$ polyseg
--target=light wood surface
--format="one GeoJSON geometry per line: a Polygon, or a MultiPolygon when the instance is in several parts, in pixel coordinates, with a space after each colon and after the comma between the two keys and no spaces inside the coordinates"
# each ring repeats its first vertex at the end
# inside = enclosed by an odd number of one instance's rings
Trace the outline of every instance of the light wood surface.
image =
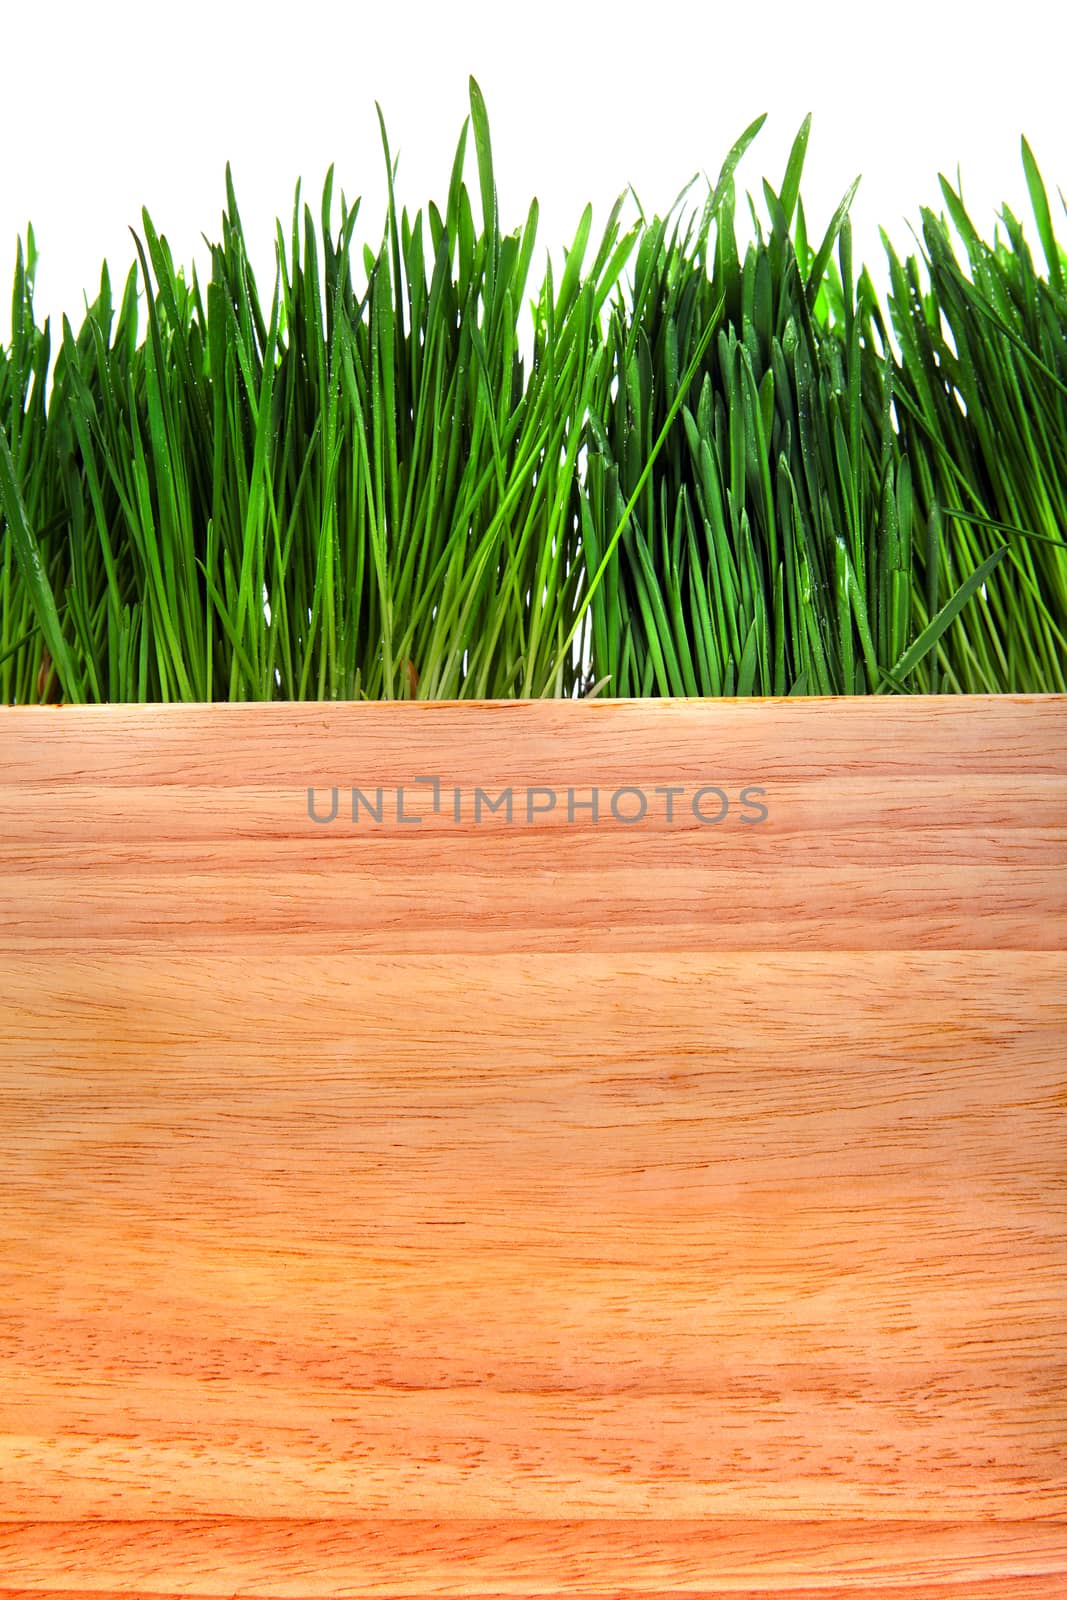
{"type": "Polygon", "coordinates": [[[6,709],[0,721],[0,1600],[550,1598],[771,1600],[1062,1600],[1067,1594],[1067,701],[947,698],[829,701],[6,709]],[[721,824],[697,821],[689,796],[715,785],[731,802],[721,824]],[[516,813],[473,816],[474,792],[511,786],[516,813]],[[617,822],[609,797],[625,787],[648,796],[644,820],[617,822]],[[382,821],[351,819],[351,788],[383,792],[382,821]],[[556,810],[525,821],[526,789],[555,789],[556,810]],[[735,796],[761,787],[767,820],[746,824],[735,796]],[[308,786],[322,807],[340,789],[336,822],[309,819],[308,786]],[[601,819],[566,807],[598,787],[601,819]]]}

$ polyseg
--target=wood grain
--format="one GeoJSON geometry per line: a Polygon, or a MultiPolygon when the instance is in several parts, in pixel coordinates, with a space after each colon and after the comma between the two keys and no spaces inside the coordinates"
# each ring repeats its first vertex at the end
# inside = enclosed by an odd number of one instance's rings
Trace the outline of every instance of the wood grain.
{"type": "Polygon", "coordinates": [[[1012,1600],[1067,1596],[1067,705],[1057,697],[822,701],[50,708],[0,711],[0,1600],[458,1596],[1012,1600]],[[724,790],[728,814],[709,825],[689,805],[700,788],[724,790]],[[473,815],[475,792],[511,788],[516,812],[473,815]],[[648,797],[639,822],[618,821],[609,797],[625,789],[648,797]],[[384,793],[381,821],[347,807],[352,786],[384,793]],[[337,821],[311,821],[306,796],[336,787],[337,821]],[[557,791],[552,812],[522,815],[527,788],[557,791]],[[746,823],[737,796],[760,787],[767,820],[746,823]]]}

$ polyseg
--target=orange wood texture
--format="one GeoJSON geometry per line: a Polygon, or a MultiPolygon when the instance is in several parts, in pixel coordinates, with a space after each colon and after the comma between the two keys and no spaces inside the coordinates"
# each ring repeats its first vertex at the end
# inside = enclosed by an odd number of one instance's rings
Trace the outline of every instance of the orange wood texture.
{"type": "Polygon", "coordinates": [[[50,708],[0,710],[0,1600],[376,1597],[801,1600],[1059,1600],[1067,1595],[1067,702],[1056,697],[869,700],[50,708]],[[514,811],[473,812],[476,788],[495,800],[510,786],[514,811]],[[761,788],[766,821],[745,821],[740,789],[761,788]],[[337,785],[337,820],[311,820],[307,789],[324,812],[337,785]],[[382,809],[350,815],[353,785],[382,809]]]}

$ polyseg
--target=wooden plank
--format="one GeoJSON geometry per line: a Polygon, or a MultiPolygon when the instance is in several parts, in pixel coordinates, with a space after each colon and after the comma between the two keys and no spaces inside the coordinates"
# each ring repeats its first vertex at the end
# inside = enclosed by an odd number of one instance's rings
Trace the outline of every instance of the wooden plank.
{"type": "Polygon", "coordinates": [[[921,1523],[794,1520],[771,1523],[754,1519],[572,1519],[563,1509],[552,1519],[504,1523],[459,1516],[436,1520],[385,1517],[367,1521],[211,1517],[189,1522],[56,1522],[10,1532],[0,1522],[0,1561],[16,1558],[30,1588],[0,1588],[0,1600],[57,1600],[118,1600],[175,1600],[176,1593],[205,1600],[360,1597],[372,1600],[409,1600],[416,1595],[461,1596],[466,1600],[552,1600],[556,1595],[611,1600],[638,1594],[665,1600],[772,1600],[784,1594],[801,1600],[1060,1600],[1067,1529],[1058,1522],[921,1523]],[[79,1587],[56,1590],[52,1583],[58,1560],[79,1587]]]}
{"type": "Polygon", "coordinates": [[[450,706],[53,708],[0,714],[0,1598],[70,1596],[673,1596],[1014,1600],[1067,1593],[1067,705],[1059,698],[450,706]],[[406,788],[405,816],[311,821],[307,785],[406,788]],[[475,788],[553,787],[563,800],[529,820],[473,814],[475,788]],[[647,792],[650,813],[633,823],[566,809],[566,789],[647,792]],[[685,811],[692,790],[721,783],[733,807],[717,825],[685,811]],[[743,822],[734,791],[764,787],[767,820],[743,822]],[[655,785],[678,787],[673,816],[653,812],[655,785]]]}

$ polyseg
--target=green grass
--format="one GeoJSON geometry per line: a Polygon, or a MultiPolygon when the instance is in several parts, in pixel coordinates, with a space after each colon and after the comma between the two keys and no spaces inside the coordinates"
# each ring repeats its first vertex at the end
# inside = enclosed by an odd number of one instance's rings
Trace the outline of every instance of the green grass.
{"type": "Polygon", "coordinates": [[[18,244],[10,346],[0,353],[0,702],[68,701],[653,695],[1065,690],[1067,686],[1067,259],[1055,238],[1047,195],[1026,142],[1023,163],[1045,263],[1039,271],[1010,210],[991,246],[980,239],[956,190],[942,179],[947,216],[922,211],[922,261],[888,251],[891,287],[886,308],[852,257],[848,191],[826,231],[810,239],[800,190],[810,123],[800,129],[778,189],[766,184],[743,255],[737,240],[735,170],[763,119],[744,132],[701,201],[622,229],[623,194],[597,240],[586,208],[560,274],[532,283],[538,203],[515,232],[501,231],[486,107],[474,79],[444,208],[400,209],[384,121],[388,208],[378,247],[354,245],[359,206],[342,197],[336,236],[331,167],[316,216],[296,191],[290,228],[277,227],[275,279],[268,299],[253,280],[232,181],[206,287],[176,264],[146,210],[120,298],[104,265],[98,294],[76,333],[65,317],[57,346],[33,317],[34,237],[18,244]]]}

